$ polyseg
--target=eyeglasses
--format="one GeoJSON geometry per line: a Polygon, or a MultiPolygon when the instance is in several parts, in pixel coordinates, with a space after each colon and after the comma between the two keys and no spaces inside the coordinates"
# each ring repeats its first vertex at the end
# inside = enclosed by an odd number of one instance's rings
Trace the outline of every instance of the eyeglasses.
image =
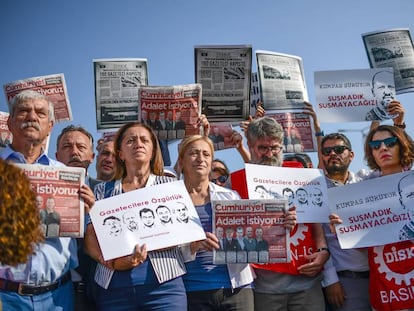
{"type": "Polygon", "coordinates": [[[279,153],[283,148],[283,147],[278,145],[268,146],[260,145],[257,147],[259,152],[263,154],[267,153],[269,150],[270,149],[272,153],[279,153]]]}
{"type": "Polygon", "coordinates": [[[218,181],[219,183],[223,184],[227,181],[228,177],[229,176],[222,175],[221,176],[217,177],[219,178],[213,179],[210,181],[216,184],[217,184],[218,181]]]}
{"type": "Polygon", "coordinates": [[[381,140],[374,140],[369,142],[369,146],[373,149],[378,150],[381,146],[381,145],[383,142],[386,148],[390,148],[394,147],[397,143],[398,139],[397,137],[391,137],[381,140]]]}
{"type": "Polygon", "coordinates": [[[333,150],[334,152],[334,153],[338,155],[342,154],[345,150],[350,150],[350,148],[346,146],[341,145],[337,145],[339,146],[327,147],[322,148],[322,153],[325,157],[326,156],[330,155],[333,150]]]}

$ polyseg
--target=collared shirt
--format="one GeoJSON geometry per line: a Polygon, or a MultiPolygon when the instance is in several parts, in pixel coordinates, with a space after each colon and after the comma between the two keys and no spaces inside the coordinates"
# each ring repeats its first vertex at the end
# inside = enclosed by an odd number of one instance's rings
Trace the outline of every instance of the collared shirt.
{"type": "MultiPolygon", "coordinates": [[[[322,286],[326,287],[339,281],[337,271],[341,271],[348,270],[356,272],[369,271],[367,252],[367,249],[341,249],[337,236],[330,231],[329,224],[323,224],[326,239],[331,255],[327,262],[324,265],[322,286]]],[[[351,184],[356,183],[362,180],[360,176],[349,171],[348,177],[345,184],[351,184]]],[[[345,185],[338,181],[331,179],[325,175],[327,186],[329,188],[345,185]]]]}
{"type": "MultiPolygon", "coordinates": [[[[4,265],[0,265],[0,278],[22,282],[34,285],[40,285],[54,282],[70,270],[78,266],[76,239],[64,237],[62,238],[48,238],[42,243],[37,244],[35,248],[35,252],[26,263],[13,267],[4,265]]],[[[14,151],[9,144],[0,154],[0,158],[16,163],[27,163],[23,155],[19,152],[14,151]]],[[[35,162],[37,164],[52,166],[63,166],[63,164],[55,160],[49,158],[46,154],[42,153],[35,162]]]]}

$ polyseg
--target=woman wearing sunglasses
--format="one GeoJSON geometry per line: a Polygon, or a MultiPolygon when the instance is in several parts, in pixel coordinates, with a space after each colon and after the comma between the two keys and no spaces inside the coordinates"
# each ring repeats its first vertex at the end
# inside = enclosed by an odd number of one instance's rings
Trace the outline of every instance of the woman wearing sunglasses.
{"type": "MultiPolygon", "coordinates": [[[[398,310],[414,310],[414,296],[412,290],[414,287],[414,256],[408,255],[401,259],[398,265],[392,265],[394,269],[389,268],[388,264],[377,264],[378,258],[382,258],[388,262],[389,252],[393,254],[414,254],[414,240],[408,240],[402,242],[368,248],[368,258],[370,269],[370,300],[373,310],[383,311],[398,310]]],[[[404,172],[411,169],[414,159],[414,143],[410,136],[406,134],[404,130],[396,126],[384,125],[380,125],[369,132],[366,139],[364,148],[367,165],[373,170],[363,178],[368,179],[404,172]]],[[[331,224],[338,224],[343,221],[336,215],[330,215],[331,224]]]]}
{"type": "Polygon", "coordinates": [[[216,168],[212,168],[210,175],[210,181],[220,186],[230,188],[229,177],[229,173],[226,169],[219,167],[214,167],[216,168]]]}

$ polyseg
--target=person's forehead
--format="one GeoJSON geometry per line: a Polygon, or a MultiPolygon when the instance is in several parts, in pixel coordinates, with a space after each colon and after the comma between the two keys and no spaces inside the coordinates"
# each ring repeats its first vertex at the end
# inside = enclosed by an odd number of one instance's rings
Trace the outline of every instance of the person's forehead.
{"type": "Polygon", "coordinates": [[[325,141],[324,142],[322,147],[336,146],[341,145],[345,146],[346,145],[344,141],[341,139],[328,139],[325,141]]]}
{"type": "Polygon", "coordinates": [[[379,140],[391,137],[393,136],[390,132],[386,131],[378,131],[373,135],[372,140],[379,140]]]}
{"type": "Polygon", "coordinates": [[[79,142],[90,143],[90,138],[85,134],[79,131],[72,131],[65,133],[62,137],[61,142],[70,142],[74,141],[79,142]]]}
{"type": "Polygon", "coordinates": [[[192,152],[195,151],[206,151],[211,152],[209,144],[206,141],[202,140],[197,140],[188,145],[187,151],[188,150],[192,152]]]}
{"type": "Polygon", "coordinates": [[[112,152],[114,149],[114,143],[113,141],[109,141],[104,143],[103,144],[101,147],[101,152],[106,151],[112,152]]]}
{"type": "Polygon", "coordinates": [[[40,98],[32,99],[28,98],[22,100],[17,103],[16,102],[16,107],[22,107],[35,105],[33,106],[43,106],[48,108],[49,106],[49,104],[47,100],[40,98]]]}
{"type": "Polygon", "coordinates": [[[137,126],[133,126],[129,128],[126,130],[124,135],[125,137],[128,136],[146,136],[150,137],[150,133],[145,127],[138,125],[137,126]]]}
{"type": "Polygon", "coordinates": [[[257,138],[255,143],[256,147],[258,145],[269,145],[269,146],[281,143],[281,141],[280,140],[273,137],[268,136],[264,136],[264,137],[257,138]]]}

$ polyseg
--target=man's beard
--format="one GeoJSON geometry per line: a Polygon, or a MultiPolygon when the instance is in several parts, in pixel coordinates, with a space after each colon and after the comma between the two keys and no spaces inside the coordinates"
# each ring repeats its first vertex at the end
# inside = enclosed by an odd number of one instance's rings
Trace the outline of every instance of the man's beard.
{"type": "Polygon", "coordinates": [[[254,164],[265,165],[270,166],[274,166],[278,167],[282,166],[282,158],[281,153],[280,155],[276,155],[271,157],[262,156],[262,157],[256,160],[252,160],[251,163],[254,164]]]}
{"type": "Polygon", "coordinates": [[[325,165],[325,170],[327,171],[328,175],[336,174],[339,173],[343,173],[347,172],[348,168],[348,165],[342,163],[338,165],[330,165],[332,166],[325,165]]]}

